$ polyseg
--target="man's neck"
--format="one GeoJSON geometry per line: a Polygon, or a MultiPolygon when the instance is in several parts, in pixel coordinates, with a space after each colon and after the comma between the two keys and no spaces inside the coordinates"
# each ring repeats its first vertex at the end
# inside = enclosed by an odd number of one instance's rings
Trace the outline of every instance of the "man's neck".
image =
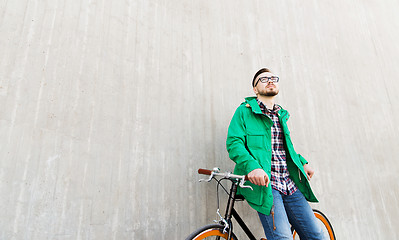
{"type": "Polygon", "coordinates": [[[268,109],[273,109],[275,102],[275,96],[268,96],[258,95],[257,97],[263,104],[267,106],[268,109]]]}

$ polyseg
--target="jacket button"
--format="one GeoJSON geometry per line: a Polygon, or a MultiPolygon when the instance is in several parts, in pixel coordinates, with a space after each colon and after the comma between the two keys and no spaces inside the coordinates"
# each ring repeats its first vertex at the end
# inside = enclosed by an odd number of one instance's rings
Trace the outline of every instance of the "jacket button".
{"type": "Polygon", "coordinates": [[[249,104],[245,104],[247,105],[245,106],[249,108],[251,106],[249,104]]]}

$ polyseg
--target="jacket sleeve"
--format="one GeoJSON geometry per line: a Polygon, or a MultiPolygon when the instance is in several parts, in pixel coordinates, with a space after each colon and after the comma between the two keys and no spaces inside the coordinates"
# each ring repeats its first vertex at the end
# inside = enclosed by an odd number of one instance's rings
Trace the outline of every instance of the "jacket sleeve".
{"type": "Polygon", "coordinates": [[[302,164],[303,165],[307,164],[308,162],[304,157],[299,154],[298,153],[298,157],[300,161],[302,164]]]}
{"type": "Polygon", "coordinates": [[[231,121],[228,129],[228,133],[226,143],[227,150],[229,154],[230,159],[232,159],[236,164],[236,168],[243,171],[247,174],[255,169],[262,168],[259,164],[257,160],[253,158],[246,148],[246,139],[245,122],[244,122],[242,109],[239,107],[236,111],[231,121]]]}

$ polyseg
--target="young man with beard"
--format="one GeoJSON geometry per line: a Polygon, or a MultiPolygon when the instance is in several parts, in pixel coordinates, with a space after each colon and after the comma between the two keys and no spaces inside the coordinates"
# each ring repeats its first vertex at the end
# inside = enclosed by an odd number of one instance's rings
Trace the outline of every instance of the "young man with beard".
{"type": "Polygon", "coordinates": [[[281,239],[292,239],[290,224],[295,228],[301,239],[323,239],[322,230],[315,217],[312,210],[307,201],[318,202],[308,183],[314,172],[305,159],[294,150],[287,124],[289,113],[280,106],[275,103],[275,98],[279,91],[279,77],[266,68],[262,68],[256,73],[252,82],[253,89],[256,96],[247,98],[237,109],[230,123],[226,144],[229,156],[236,164],[234,173],[240,175],[248,175],[250,181],[245,184],[252,186],[253,190],[246,188],[239,188],[239,194],[243,195],[251,207],[257,211],[268,240],[281,239]]]}

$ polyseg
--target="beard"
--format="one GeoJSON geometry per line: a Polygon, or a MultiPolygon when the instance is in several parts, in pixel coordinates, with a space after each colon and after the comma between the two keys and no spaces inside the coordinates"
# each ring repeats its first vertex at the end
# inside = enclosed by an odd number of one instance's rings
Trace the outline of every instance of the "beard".
{"type": "Polygon", "coordinates": [[[257,92],[260,94],[258,95],[267,96],[275,96],[279,93],[279,89],[276,88],[272,89],[268,89],[267,88],[263,89],[264,90],[257,92]]]}

